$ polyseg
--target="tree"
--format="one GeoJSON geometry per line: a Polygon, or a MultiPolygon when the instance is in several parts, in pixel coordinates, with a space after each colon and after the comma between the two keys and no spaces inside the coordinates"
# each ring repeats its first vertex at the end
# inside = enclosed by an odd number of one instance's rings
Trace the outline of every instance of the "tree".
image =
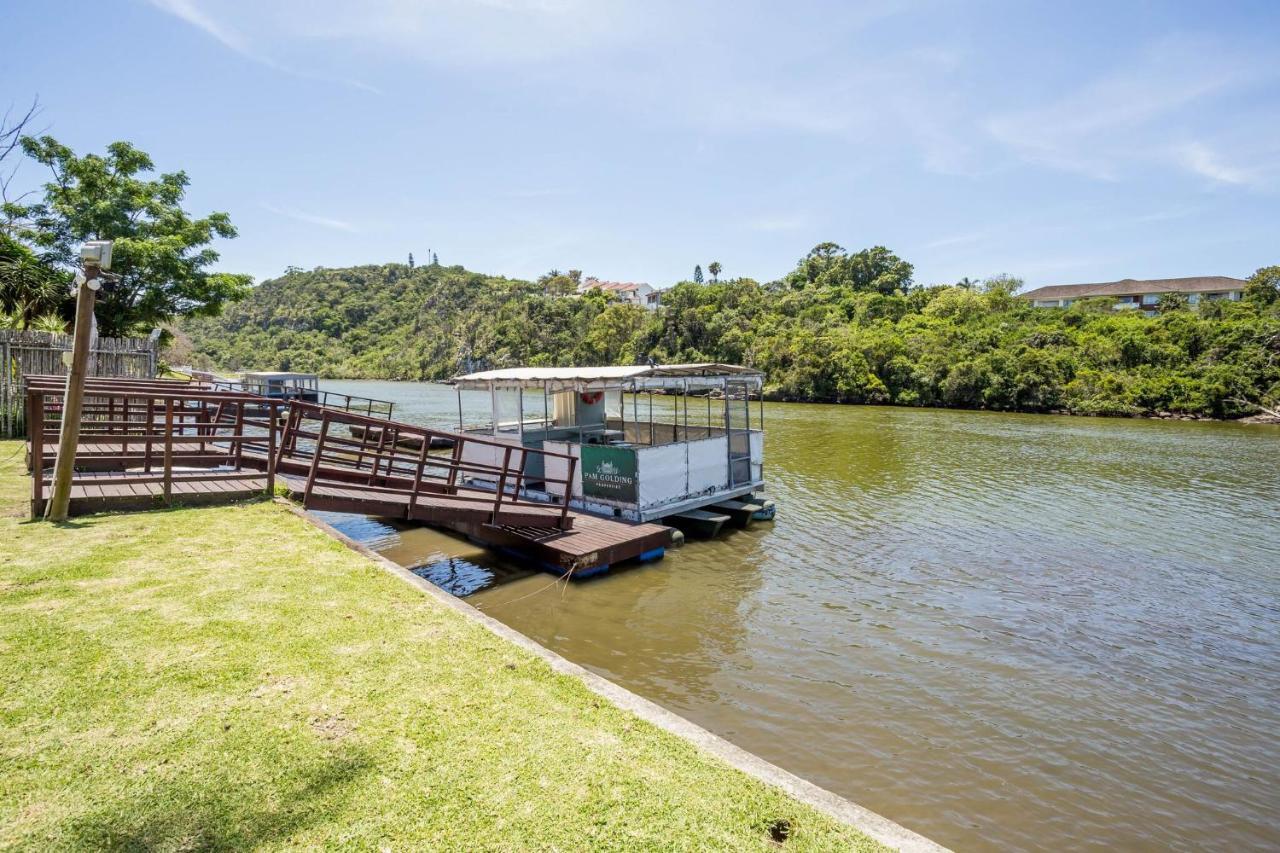
{"type": "Polygon", "coordinates": [[[218,212],[194,219],[180,206],[189,180],[184,172],[163,173],[153,180],[143,177],[155,169],[150,156],[126,142],[111,143],[104,155],[79,156],[50,136],[23,138],[21,144],[26,155],[51,170],[52,180],[44,186],[44,200],[23,208],[16,238],[47,253],[52,262],[69,269],[77,263],[78,245],[87,240],[115,240],[112,271],[117,281],[99,293],[96,312],[101,335],[120,336],[157,326],[180,315],[210,316],[249,293],[251,276],[209,271],[220,255],[209,245],[217,238],[234,238],[237,233],[226,213],[218,212]]]}
{"type": "Polygon", "coordinates": [[[1273,305],[1280,301],[1280,265],[1274,265],[1258,269],[1247,281],[1244,293],[1244,298],[1253,303],[1264,306],[1273,305]]]}
{"type": "Polygon", "coordinates": [[[979,282],[966,276],[956,282],[956,286],[959,287],[970,290],[974,289],[979,283],[979,282]]]}
{"type": "MultiPolygon", "coordinates": [[[[0,164],[19,148],[22,139],[26,134],[27,126],[39,111],[39,100],[34,98],[31,105],[23,114],[14,116],[10,107],[0,118],[0,164]]],[[[7,190],[17,170],[16,165],[7,175],[0,173],[0,202],[3,206],[6,219],[11,219],[20,208],[16,206],[22,199],[10,199],[7,190]]]]}
{"type": "Polygon", "coordinates": [[[714,261],[708,265],[708,271],[711,276],[712,283],[718,282],[718,277],[722,269],[721,263],[714,261]]]}
{"type": "Polygon", "coordinates": [[[15,327],[19,329],[31,328],[34,320],[41,315],[46,321],[50,315],[56,316],[66,296],[71,277],[59,271],[31,250],[0,234],[0,310],[12,315],[15,327]]]}
{"type": "Polygon", "coordinates": [[[821,284],[847,255],[844,248],[833,242],[825,242],[815,245],[799,263],[794,271],[785,280],[793,290],[821,284]]]}
{"type": "Polygon", "coordinates": [[[411,251],[408,255],[408,266],[410,270],[414,269],[415,265],[414,257],[411,251]]]}
{"type": "Polygon", "coordinates": [[[704,280],[702,269],[700,265],[695,265],[694,275],[693,279],[695,283],[702,284],[704,280]]]}
{"type": "Polygon", "coordinates": [[[1186,310],[1189,306],[1189,301],[1186,294],[1173,292],[1160,295],[1157,304],[1157,309],[1158,313],[1163,314],[1181,310],[1186,310]]]}
{"type": "Polygon", "coordinates": [[[906,292],[911,284],[914,267],[883,246],[877,246],[857,252],[848,259],[848,279],[854,290],[874,291],[887,295],[906,292]]]}
{"type": "Polygon", "coordinates": [[[556,269],[552,269],[538,279],[538,284],[542,286],[544,294],[551,296],[567,296],[576,292],[578,283],[569,275],[565,275],[556,269]]]}
{"type": "Polygon", "coordinates": [[[982,282],[981,288],[983,293],[1007,296],[1012,296],[1025,285],[1023,279],[1005,274],[999,274],[988,278],[982,282]]]}
{"type": "Polygon", "coordinates": [[[812,287],[823,287],[865,292],[874,291],[886,295],[905,292],[910,288],[914,267],[881,245],[862,250],[850,256],[844,248],[833,242],[826,242],[816,245],[784,280],[791,289],[804,289],[812,287]]]}

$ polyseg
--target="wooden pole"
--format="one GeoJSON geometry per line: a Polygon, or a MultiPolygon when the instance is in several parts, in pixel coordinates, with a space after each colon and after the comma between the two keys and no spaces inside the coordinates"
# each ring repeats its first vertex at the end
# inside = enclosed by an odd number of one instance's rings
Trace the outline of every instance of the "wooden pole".
{"type": "Polygon", "coordinates": [[[146,418],[146,425],[144,431],[145,440],[144,443],[144,472],[150,473],[152,466],[151,456],[154,425],[154,400],[148,397],[145,416],[146,418]]]}
{"type": "Polygon", "coordinates": [[[84,268],[84,280],[79,286],[77,295],[72,360],[65,388],[58,454],[56,458],[51,497],[48,504],[46,516],[49,520],[57,522],[65,521],[68,516],[76,449],[78,445],[81,415],[96,292],[88,285],[100,275],[98,266],[85,263],[84,268]]]}
{"type": "Polygon", "coordinates": [[[269,405],[270,412],[269,416],[270,420],[268,427],[268,450],[266,462],[267,468],[267,496],[274,496],[276,461],[276,431],[279,414],[277,404],[273,401],[269,405]]]}
{"type": "Polygon", "coordinates": [[[235,437],[233,440],[234,452],[234,467],[237,471],[242,470],[242,460],[244,427],[244,413],[245,403],[242,401],[236,404],[235,437]]]}
{"type": "Polygon", "coordinates": [[[44,425],[43,421],[44,393],[28,391],[28,399],[27,426],[31,441],[32,470],[33,482],[32,519],[38,518],[44,510],[43,481],[44,473],[44,425]]]}
{"type": "Polygon", "coordinates": [[[163,460],[163,485],[164,501],[169,502],[172,498],[173,437],[174,425],[174,418],[173,399],[167,399],[165,410],[165,426],[163,460]]]}
{"type": "Polygon", "coordinates": [[[407,518],[412,519],[414,510],[420,491],[431,440],[430,433],[423,433],[416,470],[408,505],[407,518]]]}
{"type": "Polygon", "coordinates": [[[318,474],[320,460],[329,427],[329,410],[323,408],[321,416],[321,424],[304,490],[303,503],[305,508],[309,500],[318,474]]]}

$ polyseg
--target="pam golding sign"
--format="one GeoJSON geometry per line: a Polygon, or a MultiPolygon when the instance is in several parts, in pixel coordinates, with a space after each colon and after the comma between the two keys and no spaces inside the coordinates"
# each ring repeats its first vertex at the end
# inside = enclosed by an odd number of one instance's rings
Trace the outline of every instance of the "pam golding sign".
{"type": "Polygon", "coordinates": [[[583,496],[601,498],[628,503],[637,503],[637,472],[636,455],[634,449],[599,445],[584,445],[581,451],[583,496]]]}

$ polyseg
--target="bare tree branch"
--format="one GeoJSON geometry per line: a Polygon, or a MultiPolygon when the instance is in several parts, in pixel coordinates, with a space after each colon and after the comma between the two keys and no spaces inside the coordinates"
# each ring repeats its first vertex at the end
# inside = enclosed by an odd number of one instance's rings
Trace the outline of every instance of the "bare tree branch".
{"type": "Polygon", "coordinates": [[[1247,400],[1241,397],[1236,397],[1231,401],[1245,407],[1255,407],[1259,409],[1264,413],[1275,418],[1280,419],[1280,410],[1271,408],[1258,401],[1247,400]]]}
{"type": "Polygon", "coordinates": [[[12,119],[13,107],[6,108],[4,115],[0,120],[0,161],[2,161],[20,145],[23,136],[27,135],[26,126],[39,112],[39,105],[38,98],[33,98],[32,104],[20,118],[12,119]]]}

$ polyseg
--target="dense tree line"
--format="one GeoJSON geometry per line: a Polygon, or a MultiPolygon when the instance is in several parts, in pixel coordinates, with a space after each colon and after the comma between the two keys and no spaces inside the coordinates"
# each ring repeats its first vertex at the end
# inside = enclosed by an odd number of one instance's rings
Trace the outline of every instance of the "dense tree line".
{"type": "Polygon", "coordinates": [[[617,302],[597,291],[570,297],[569,277],[554,271],[537,283],[491,277],[457,267],[389,265],[300,271],[266,282],[220,318],[189,321],[185,327],[208,364],[228,369],[293,369],[346,378],[443,379],[463,370],[516,365],[589,364],[716,360],[754,365],[768,372],[768,392],[782,399],[1119,415],[1171,412],[1228,418],[1251,413],[1280,394],[1280,266],[1258,271],[1240,303],[1210,302],[1193,309],[1177,298],[1165,301],[1157,317],[1113,309],[1111,300],[1083,300],[1066,309],[1036,309],[1014,296],[1021,282],[1005,277],[948,286],[915,286],[912,266],[881,246],[852,254],[829,242],[816,247],[779,281],[763,284],[750,279],[680,283],[664,292],[658,312],[617,302]]]}

